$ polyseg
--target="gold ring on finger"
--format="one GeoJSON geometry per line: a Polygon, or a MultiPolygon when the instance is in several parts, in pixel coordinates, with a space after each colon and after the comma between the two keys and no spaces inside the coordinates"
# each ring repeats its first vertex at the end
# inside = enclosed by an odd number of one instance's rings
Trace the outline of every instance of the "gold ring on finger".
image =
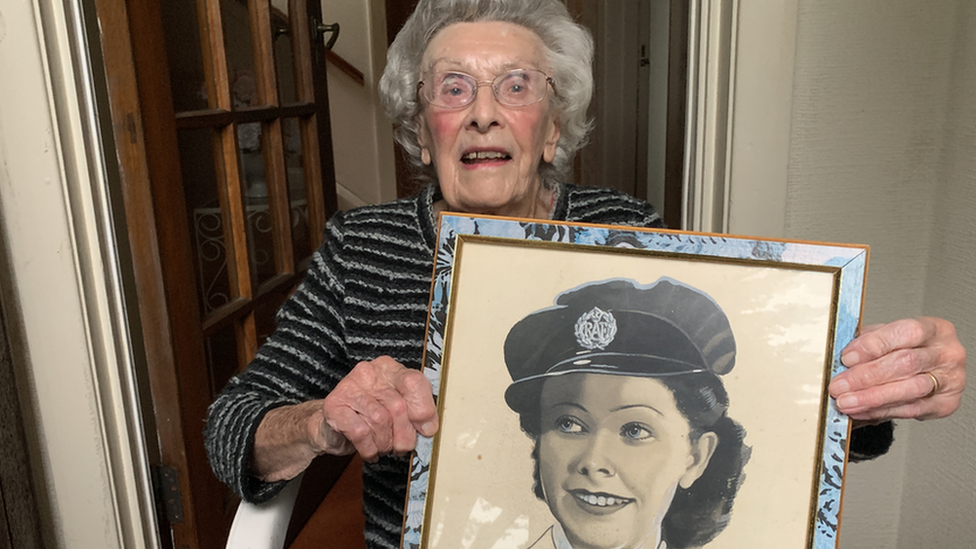
{"type": "Polygon", "coordinates": [[[940,388],[940,383],[937,377],[930,371],[926,371],[922,373],[926,375],[932,380],[932,388],[930,392],[922,398],[929,398],[937,394],[940,388]]]}

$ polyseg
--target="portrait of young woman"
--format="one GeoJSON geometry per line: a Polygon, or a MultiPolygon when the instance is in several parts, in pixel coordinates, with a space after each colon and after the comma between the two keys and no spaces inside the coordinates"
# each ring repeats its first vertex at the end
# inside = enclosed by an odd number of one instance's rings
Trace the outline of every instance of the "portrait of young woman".
{"type": "Polygon", "coordinates": [[[532,545],[532,549],[663,548],[679,549],[697,547],[711,541],[729,522],[732,506],[749,450],[743,443],[744,429],[727,415],[729,400],[720,377],[732,371],[735,361],[735,341],[725,313],[708,295],[667,277],[646,286],[622,279],[592,282],[560,293],[553,306],[531,313],[512,327],[505,344],[505,359],[513,381],[505,393],[508,405],[519,414],[521,427],[533,442],[534,495],[546,502],[557,522],[532,545]]]}
{"type": "Polygon", "coordinates": [[[567,248],[503,246],[480,242],[465,242],[459,265],[441,375],[442,426],[430,460],[432,471],[424,522],[426,547],[598,549],[605,547],[645,549],[764,547],[805,547],[810,533],[811,491],[818,464],[819,420],[823,406],[833,277],[828,273],[658,257],[648,254],[572,251],[567,248]]]}

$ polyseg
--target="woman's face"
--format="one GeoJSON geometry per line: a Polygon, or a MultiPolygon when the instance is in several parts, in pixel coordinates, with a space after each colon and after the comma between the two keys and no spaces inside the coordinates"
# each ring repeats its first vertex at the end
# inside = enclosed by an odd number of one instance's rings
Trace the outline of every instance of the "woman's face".
{"type": "Polygon", "coordinates": [[[688,488],[701,476],[718,442],[714,433],[706,433],[693,443],[690,439],[690,424],[677,408],[672,392],[657,379],[624,376],[578,373],[551,378],[544,384],[541,395],[542,426],[539,444],[540,479],[548,505],[575,549],[604,547],[625,548],[655,547],[660,525],[678,486],[688,488]]]}
{"type": "MultiPolygon", "coordinates": [[[[555,115],[550,110],[548,99],[522,107],[507,107],[497,103],[490,86],[482,85],[473,103],[454,111],[425,103],[419,119],[422,160],[427,164],[433,163],[446,205],[452,211],[533,217],[548,213],[548,194],[542,188],[538,170],[540,160],[551,162],[555,156],[559,133],[555,115]]],[[[469,74],[481,82],[489,82],[502,73],[515,69],[536,69],[549,74],[541,39],[531,31],[519,25],[500,22],[455,23],[438,32],[428,46],[423,59],[424,78],[441,71],[457,71],[469,74]]]]}

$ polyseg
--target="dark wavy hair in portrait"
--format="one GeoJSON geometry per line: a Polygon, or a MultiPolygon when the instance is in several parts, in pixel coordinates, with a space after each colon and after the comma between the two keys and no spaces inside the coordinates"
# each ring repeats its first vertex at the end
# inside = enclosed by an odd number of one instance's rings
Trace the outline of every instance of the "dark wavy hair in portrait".
{"type": "Polygon", "coordinates": [[[743,469],[752,451],[744,442],[745,429],[728,416],[729,396],[720,377],[734,367],[735,342],[726,316],[712,299],[699,290],[664,277],[649,287],[618,279],[588,284],[564,292],[555,299],[555,306],[532,313],[513,327],[506,342],[506,362],[514,380],[504,396],[511,409],[518,413],[521,429],[533,440],[534,492],[539,499],[547,501],[540,477],[540,439],[543,434],[541,399],[544,385],[556,376],[579,373],[656,379],[667,388],[690,429],[689,440],[694,445],[705,433],[713,433],[718,441],[705,470],[687,489],[679,485],[661,524],[661,537],[670,549],[696,548],[711,541],[729,524],[735,497],[744,478],[743,469]],[[581,351],[575,340],[573,322],[593,306],[615,318],[610,342],[602,341],[602,347],[581,351]]]}

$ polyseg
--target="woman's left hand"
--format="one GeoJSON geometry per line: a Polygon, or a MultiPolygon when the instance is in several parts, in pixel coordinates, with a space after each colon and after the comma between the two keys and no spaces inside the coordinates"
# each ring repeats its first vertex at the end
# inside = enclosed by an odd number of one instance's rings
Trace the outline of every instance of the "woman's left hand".
{"type": "Polygon", "coordinates": [[[842,352],[842,361],[849,369],[837,375],[829,384],[829,392],[836,400],[838,408],[853,419],[875,423],[881,421],[898,418],[932,419],[945,417],[955,412],[959,406],[966,379],[965,365],[966,351],[958,339],[953,323],[939,318],[924,317],[913,320],[901,320],[887,324],[872,325],[863,328],[860,336],[850,343],[842,352]]]}

